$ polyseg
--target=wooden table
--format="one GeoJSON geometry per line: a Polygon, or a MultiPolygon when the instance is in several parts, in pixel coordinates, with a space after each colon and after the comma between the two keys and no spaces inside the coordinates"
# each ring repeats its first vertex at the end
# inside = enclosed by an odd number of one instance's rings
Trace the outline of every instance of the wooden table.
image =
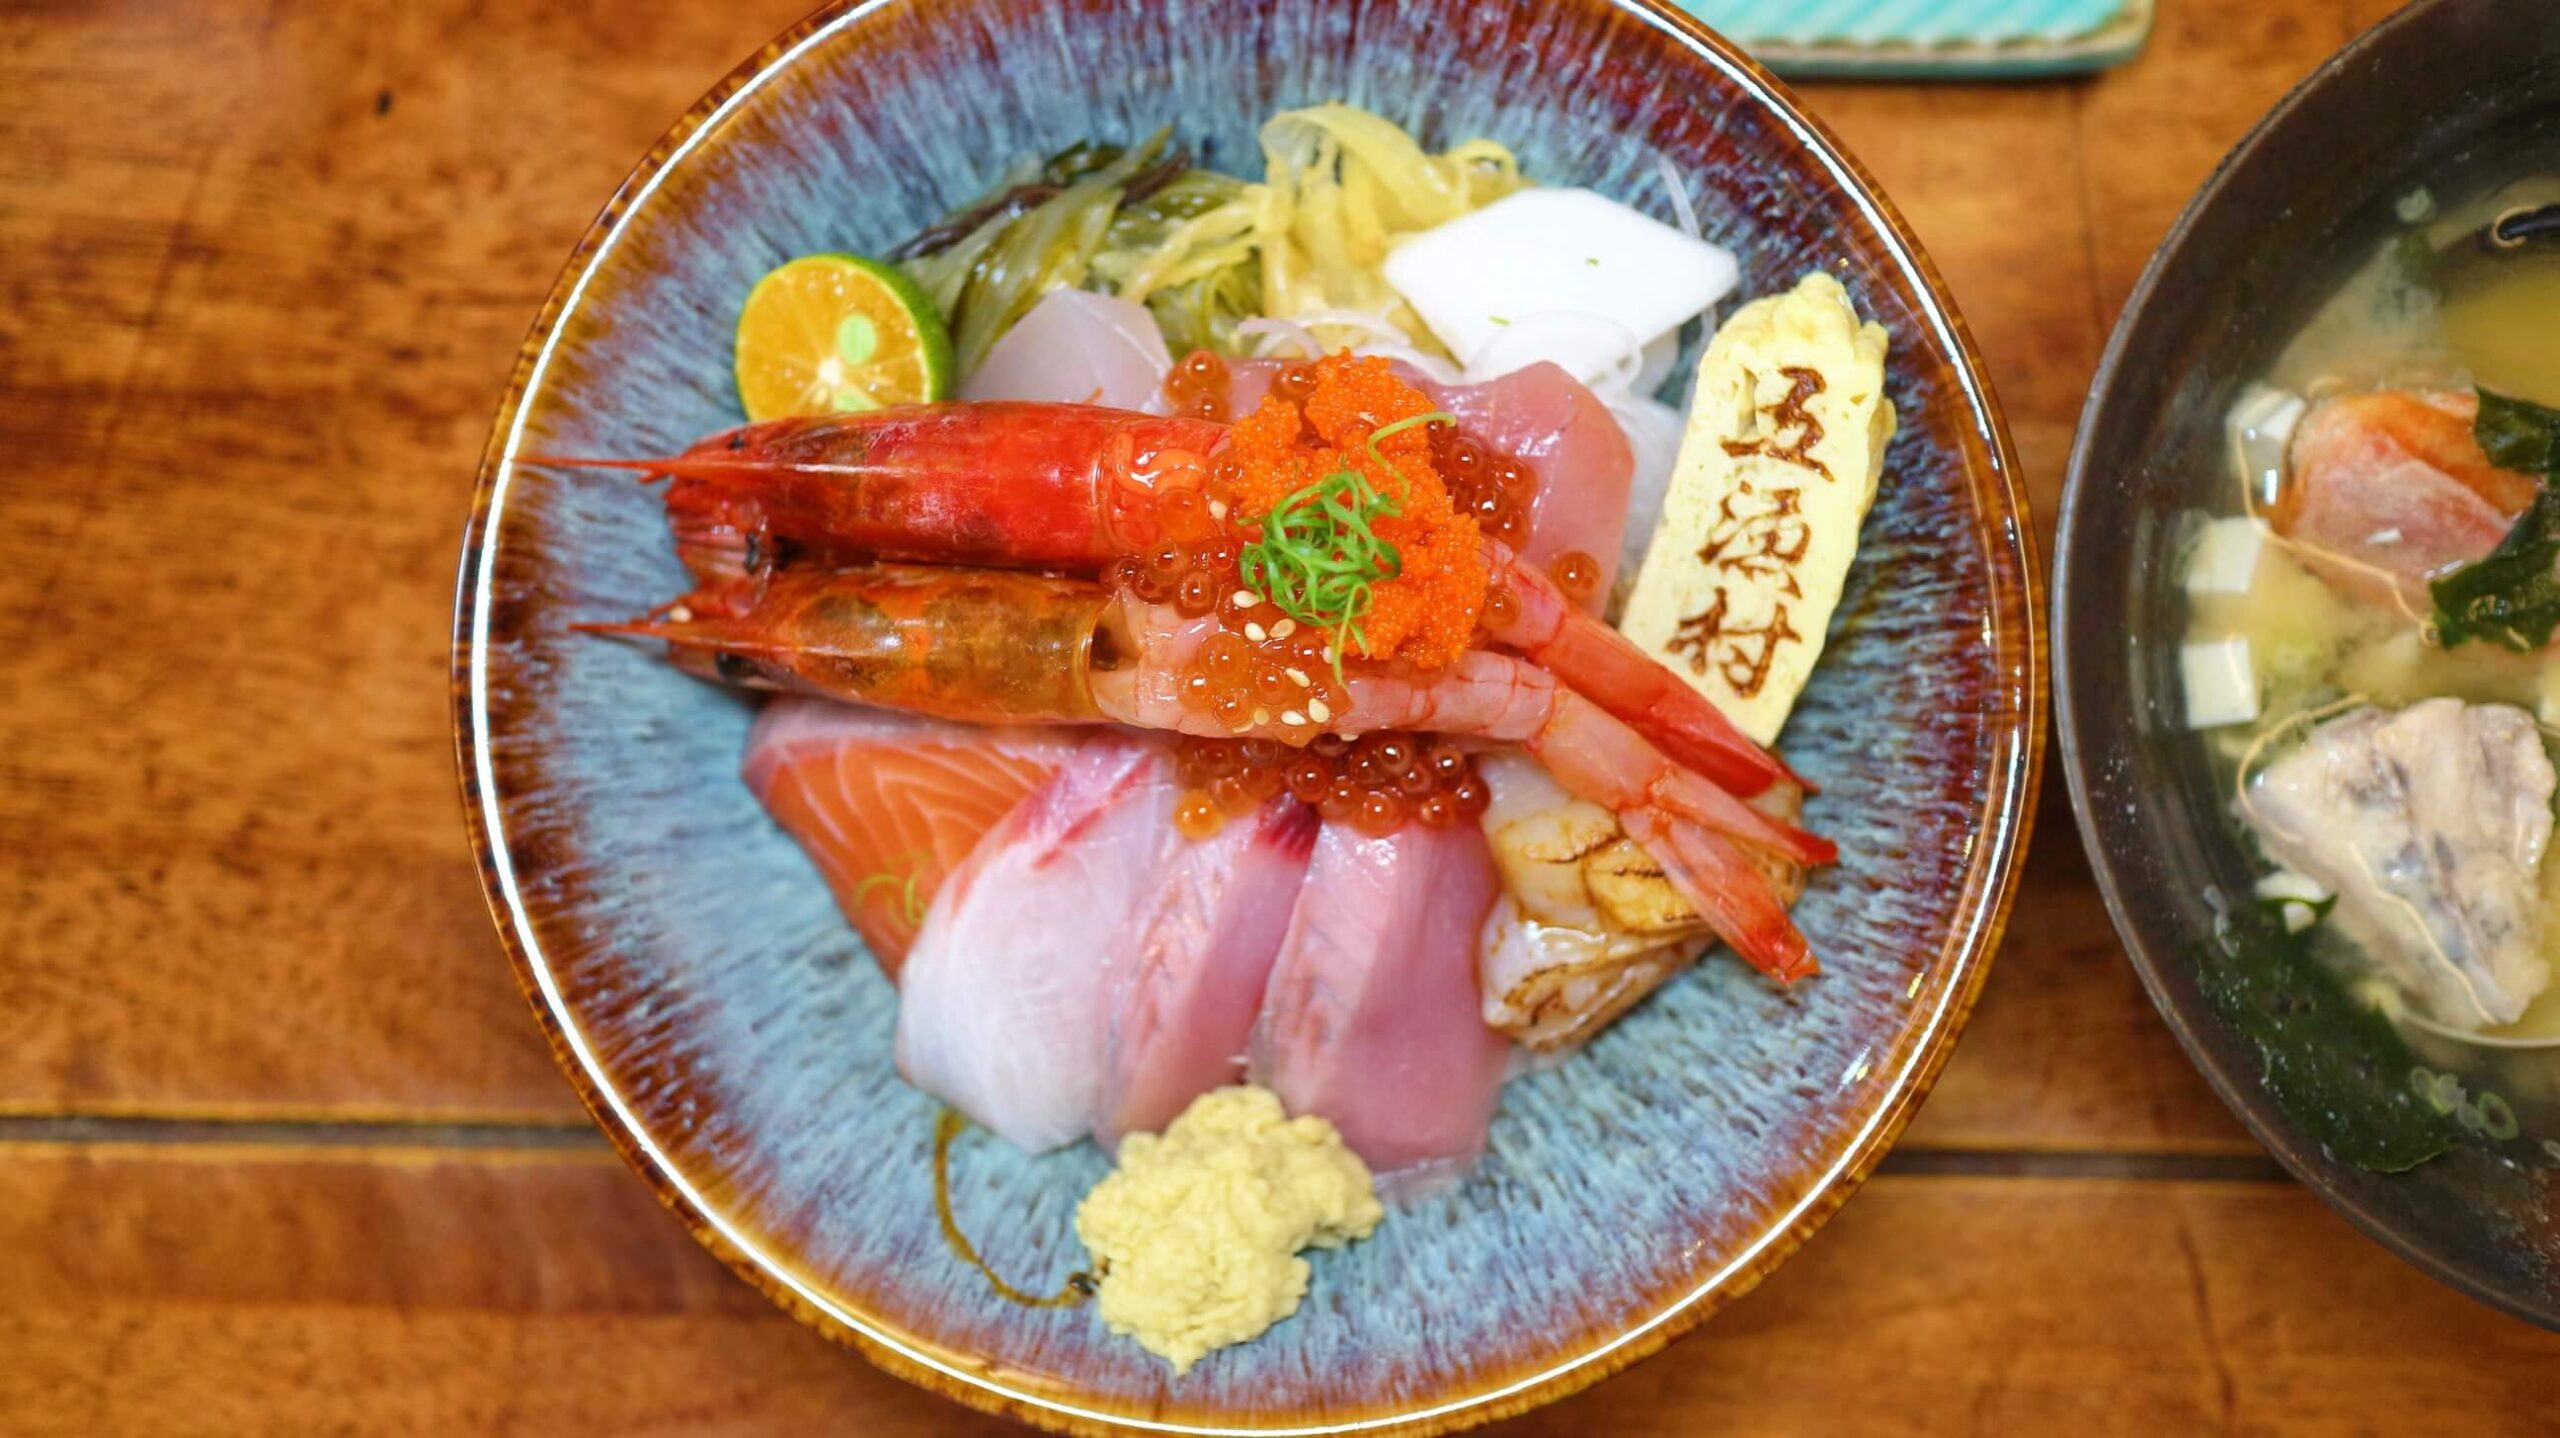
{"type": "MultiPolygon", "coordinates": [[[[456,808],[443,677],[451,576],[474,463],[521,332],[593,209],[680,108],[808,0],[431,0],[18,3],[0,7],[0,1192],[0,1428],[12,1432],[996,1432],[1000,1426],[906,1388],[794,1324],[698,1250],[603,1147],[546,1054],[492,937],[456,808]]],[[[2057,777],[2007,947],[1957,1060],[1884,1174],[1768,1285],[1669,1353],[1509,1432],[2549,1432],[2560,1340],[2472,1305],[2361,1239],[2263,1159],[2183,1061],[2124,963],[2088,880],[2057,777]]],[[[1987,352],[2047,525],[2083,388],[2120,301],[2182,201],[2257,114],[2391,0],[2168,0],[2149,54],[2097,81],[2005,87],[1818,87],[1810,97],[1898,198],[1944,268],[1987,352]]]]}

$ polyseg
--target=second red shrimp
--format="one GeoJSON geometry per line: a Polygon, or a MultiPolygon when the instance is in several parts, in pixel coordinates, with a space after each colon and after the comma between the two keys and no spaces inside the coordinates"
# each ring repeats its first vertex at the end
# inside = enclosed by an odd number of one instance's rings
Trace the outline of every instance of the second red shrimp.
{"type": "MultiPolygon", "coordinates": [[[[667,641],[684,668],[726,681],[815,693],[846,702],[976,722],[1115,723],[1215,737],[1276,737],[1284,727],[1272,716],[1239,731],[1185,706],[1179,697],[1180,674],[1215,626],[1075,580],[942,566],[884,564],[829,570],[801,567],[776,573],[745,612],[678,613],[601,630],[667,641]]],[[[1518,656],[1477,650],[1437,672],[1360,671],[1346,676],[1342,708],[1325,718],[1329,731],[1349,736],[1387,729],[1430,731],[1476,740],[1520,744],[1572,792],[1615,812],[1718,933],[1754,964],[1784,980],[1814,971],[1812,954],[1745,849],[1764,851],[1801,866],[1832,862],[1831,843],[1749,807],[1707,776],[1691,771],[1545,669],[1518,656]]]]}
{"type": "MultiPolygon", "coordinates": [[[[550,461],[607,464],[671,477],[666,496],[670,526],[697,586],[681,606],[698,619],[745,612],[775,575],[796,566],[892,559],[1095,574],[1116,557],[1142,552],[1162,535],[1157,498],[1195,483],[1228,432],[1222,423],[1061,404],[991,402],[943,404],[750,425],[712,436],[670,460],[550,461]]],[[[1797,775],[1738,730],[1714,705],[1605,624],[1572,606],[1545,575],[1498,542],[1486,540],[1486,568],[1519,602],[1482,618],[1489,639],[1528,658],[1730,793],[1749,796],[1797,775]]]]}

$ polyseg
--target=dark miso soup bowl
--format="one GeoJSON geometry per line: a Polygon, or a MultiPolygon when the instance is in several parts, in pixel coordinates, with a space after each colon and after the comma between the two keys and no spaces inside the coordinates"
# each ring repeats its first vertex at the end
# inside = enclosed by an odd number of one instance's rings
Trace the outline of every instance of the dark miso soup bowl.
{"type": "Polygon", "coordinates": [[[2199,994],[2191,955],[2213,932],[2216,903],[2247,903],[2254,871],[2210,773],[2203,743],[2184,728],[2176,655],[2187,617],[2174,566],[2181,514],[2229,505],[2222,419],[2240,388],[2262,372],[2340,278],[2390,231],[2395,199],[2421,183],[2448,197],[2503,179],[2498,166],[2520,148],[2560,156],[2560,5],[2550,0],[2427,0],[2371,30],[2310,75],[2228,156],[2170,233],[2132,295],[2106,352],[2079,429],[2060,519],[2054,606],[2061,746],[2077,817],[2116,925],[2158,1008],[2214,1089],[2274,1156],[2341,1214],[2410,1262],[2483,1301],[2545,1326],[2560,1328],[2560,1235],[2551,1173],[2466,1147],[2399,1176],[2344,1165],[2289,1123],[2262,1086],[2259,1054],[2199,994]]]}
{"type": "MultiPolygon", "coordinates": [[[[1521,1412],[1654,1352],[1757,1282],[1837,1209],[1900,1132],[1946,1058],[1981,982],[2007,909],[2034,802],[2043,680],[2028,524],[1998,412],[1940,280],[1865,174],[1762,71],[1667,5],[1645,0],[1253,0],[920,0],[833,6],[775,40],[686,113],[603,210],[534,325],[484,459],[461,571],[452,670],[466,807],[500,932],[562,1066],[622,1155],[710,1248],[790,1311],[908,1379],[982,1408],[1077,1432],[1439,1432],[1521,1412]],[[1843,849],[1796,910],[1826,970],[1784,990],[1720,955],[1673,982],[1570,1061],[1510,1085],[1482,1163],[1462,1186],[1406,1206],[1363,1244],[1312,1255],[1313,1286],[1297,1316],[1179,1377],[1090,1312],[1010,1306],[949,1250],[937,1224],[931,1161],[937,1104],[897,1079],[890,1050],[896,999],[808,862],[737,779],[749,703],[571,625],[638,614],[685,588],[655,492],[626,478],[560,472],[522,455],[662,455],[740,419],[728,361],[739,307],[760,273],[811,250],[882,251],[993,185],[1016,160],[1174,125],[1213,162],[1259,174],[1257,127],[1271,111],[1335,97],[1377,108],[1437,146],[1480,134],[1510,143],[1533,178],[1593,187],[1668,218],[1668,159],[1760,295],[1824,268],[1894,336],[1888,383],[1902,422],[1823,665],[1785,736],[1794,763],[1823,784],[1806,817],[1843,849]]],[[[956,1153],[951,1194],[963,1229],[1008,1277],[1046,1287],[1083,1263],[1071,1216],[1106,1162],[1089,1144],[1034,1158],[974,1135],[956,1153]]]]}

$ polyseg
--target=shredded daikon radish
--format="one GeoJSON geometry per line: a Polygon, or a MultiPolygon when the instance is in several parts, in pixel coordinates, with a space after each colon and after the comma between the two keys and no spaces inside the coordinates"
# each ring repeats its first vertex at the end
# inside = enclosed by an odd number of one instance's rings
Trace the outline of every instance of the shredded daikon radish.
{"type": "Polygon", "coordinates": [[[1252,342],[1250,358],[1292,357],[1310,359],[1320,356],[1324,351],[1321,343],[1311,330],[1293,321],[1268,317],[1255,317],[1237,323],[1236,335],[1252,342]]]}
{"type": "Polygon", "coordinates": [[[1301,324],[1326,348],[1359,347],[1371,329],[1332,320],[1341,311],[1382,318],[1396,331],[1399,350],[1447,360],[1446,351],[1385,280],[1380,267],[1388,251],[1402,239],[1473,211],[1524,186],[1511,151],[1489,140],[1470,140],[1434,156],[1398,126],[1358,107],[1335,103],[1280,113],[1262,127],[1266,177],[1180,223],[1151,246],[1098,256],[1095,271],[1118,295],[1135,300],[1216,275],[1248,259],[1259,267],[1261,313],[1301,324]]]}
{"type": "Polygon", "coordinates": [[[1685,182],[1669,156],[1656,156],[1657,171],[1663,182],[1677,225],[1692,238],[1704,239],[1704,232],[1685,182]]]}

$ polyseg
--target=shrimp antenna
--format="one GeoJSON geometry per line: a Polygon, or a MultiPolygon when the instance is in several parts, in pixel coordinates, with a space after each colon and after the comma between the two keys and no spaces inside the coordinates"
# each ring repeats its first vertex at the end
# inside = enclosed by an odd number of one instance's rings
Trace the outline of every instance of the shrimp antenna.
{"type": "Polygon", "coordinates": [[[651,484],[686,472],[687,466],[682,460],[653,460],[619,459],[542,455],[524,455],[515,462],[523,465],[565,469],[604,468],[640,472],[642,484],[651,484]]]}
{"type": "Polygon", "coordinates": [[[646,483],[670,477],[692,479],[761,478],[779,474],[821,474],[860,475],[867,472],[863,467],[849,464],[743,458],[707,454],[640,459],[537,455],[520,456],[516,463],[559,468],[603,468],[642,472],[646,483]]]}

